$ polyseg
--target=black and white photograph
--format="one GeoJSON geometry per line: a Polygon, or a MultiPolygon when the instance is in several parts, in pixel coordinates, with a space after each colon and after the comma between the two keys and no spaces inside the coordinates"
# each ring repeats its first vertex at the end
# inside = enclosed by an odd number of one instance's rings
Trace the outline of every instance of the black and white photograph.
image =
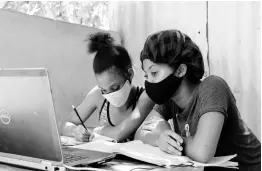
{"type": "Polygon", "coordinates": [[[261,171],[261,1],[117,1],[0,1],[0,171],[239,171],[261,171]]]}

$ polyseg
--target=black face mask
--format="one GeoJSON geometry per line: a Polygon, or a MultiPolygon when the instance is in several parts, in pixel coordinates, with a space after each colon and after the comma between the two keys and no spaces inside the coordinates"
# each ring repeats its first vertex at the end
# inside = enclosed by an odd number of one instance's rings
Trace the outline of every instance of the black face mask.
{"type": "Polygon", "coordinates": [[[156,83],[151,83],[147,81],[145,81],[145,86],[146,92],[151,99],[157,104],[162,104],[169,100],[172,97],[179,87],[183,79],[183,77],[177,77],[172,73],[166,78],[160,82],[156,83]]]}

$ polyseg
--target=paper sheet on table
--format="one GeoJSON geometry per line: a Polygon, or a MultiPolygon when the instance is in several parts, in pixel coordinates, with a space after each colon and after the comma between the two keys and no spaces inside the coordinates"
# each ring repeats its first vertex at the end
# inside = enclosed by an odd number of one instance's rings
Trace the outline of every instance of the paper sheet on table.
{"type": "MultiPolygon", "coordinates": [[[[85,142],[77,141],[75,138],[71,137],[64,136],[60,136],[62,146],[73,146],[83,144],[89,143],[90,142],[85,142]]],[[[92,142],[100,141],[104,141],[115,142],[113,139],[108,137],[104,136],[94,133],[95,136],[94,137],[92,140],[92,142]]]]}
{"type": "Polygon", "coordinates": [[[64,146],[70,146],[77,145],[85,143],[86,142],[81,142],[76,140],[76,139],[72,137],[60,136],[61,141],[61,145],[64,146]]]}
{"type": "Polygon", "coordinates": [[[74,147],[78,148],[91,150],[105,152],[113,153],[113,152],[128,156],[129,157],[146,162],[153,164],[155,164],[161,166],[169,167],[181,165],[186,165],[198,167],[204,166],[233,167],[237,167],[239,163],[228,161],[230,160],[236,156],[236,155],[227,156],[221,157],[214,157],[209,163],[205,164],[196,162],[185,156],[176,156],[168,154],[162,151],[157,147],[154,147],[150,145],[146,144],[144,144],[140,141],[136,140],[137,141],[132,141],[125,143],[116,143],[101,141],[92,142],[75,146],[74,147]]]}

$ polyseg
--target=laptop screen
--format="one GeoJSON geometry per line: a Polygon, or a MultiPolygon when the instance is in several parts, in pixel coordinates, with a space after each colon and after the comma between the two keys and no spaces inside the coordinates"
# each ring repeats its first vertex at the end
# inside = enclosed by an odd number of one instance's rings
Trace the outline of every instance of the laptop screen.
{"type": "Polygon", "coordinates": [[[59,142],[59,137],[55,117],[55,113],[47,73],[44,69],[24,69],[20,70],[0,70],[0,144],[0,152],[36,158],[54,161],[62,161],[61,148],[59,142]]]}

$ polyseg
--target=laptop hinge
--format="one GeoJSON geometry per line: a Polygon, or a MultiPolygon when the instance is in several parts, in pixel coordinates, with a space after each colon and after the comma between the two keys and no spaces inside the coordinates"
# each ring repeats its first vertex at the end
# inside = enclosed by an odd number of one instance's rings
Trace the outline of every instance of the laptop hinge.
{"type": "Polygon", "coordinates": [[[51,162],[47,161],[43,161],[41,162],[42,164],[43,166],[44,164],[45,170],[52,171],[65,171],[66,170],[65,167],[61,166],[54,166],[51,162]]]}
{"type": "Polygon", "coordinates": [[[45,166],[45,170],[50,170],[51,171],[52,169],[52,163],[47,161],[42,161],[41,163],[45,166]]]}

